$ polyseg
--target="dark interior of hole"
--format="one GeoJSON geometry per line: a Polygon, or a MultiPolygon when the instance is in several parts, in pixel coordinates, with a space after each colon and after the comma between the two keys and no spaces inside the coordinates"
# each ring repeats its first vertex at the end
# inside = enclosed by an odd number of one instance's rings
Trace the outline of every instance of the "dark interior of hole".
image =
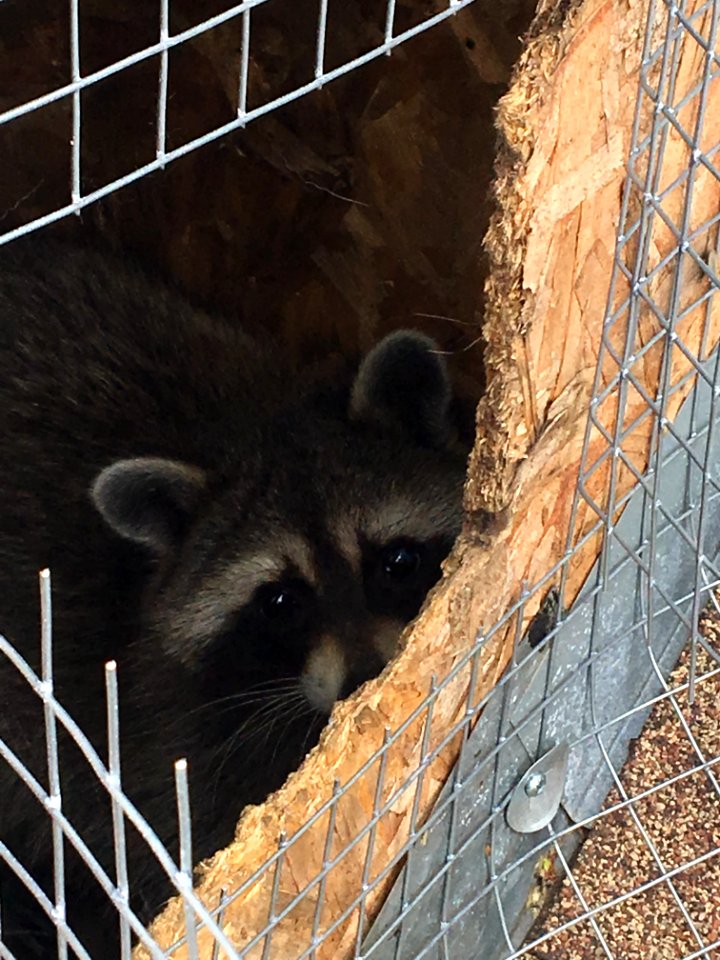
{"type": "MultiPolygon", "coordinates": [[[[507,83],[532,11],[530,0],[506,0],[500,6],[477,3],[386,56],[115,193],[49,229],[130,251],[179,285],[194,300],[223,312],[254,330],[270,330],[301,360],[332,352],[354,354],[396,327],[414,327],[433,335],[449,353],[451,366],[472,429],[472,412],[483,387],[481,330],[486,263],[481,244],[492,209],[491,188],[496,141],[492,112],[507,83]]],[[[82,189],[85,194],[155,158],[158,57],[154,57],[86,89],[82,95],[82,189]]],[[[9,230],[68,202],[71,103],[68,98],[37,110],[1,128],[0,229],[9,230]]],[[[241,23],[236,18],[170,52],[166,146],[171,149],[234,118],[241,47],[241,23]]],[[[0,109],[11,107],[67,83],[70,72],[67,10],[11,0],[0,8],[0,109]]],[[[309,81],[313,76],[318,5],[316,0],[273,0],[252,10],[248,109],[309,81]]],[[[84,0],[80,5],[81,71],[85,75],[157,41],[158,9],[118,0],[84,0]]],[[[378,46],[383,38],[387,0],[335,0],[329,4],[325,64],[329,70],[378,46]]],[[[171,6],[170,33],[177,33],[228,8],[227,0],[203,4],[201,18],[191,0],[177,0],[171,6]]],[[[410,28],[446,7],[432,2],[396,4],[395,33],[410,28]]]]}

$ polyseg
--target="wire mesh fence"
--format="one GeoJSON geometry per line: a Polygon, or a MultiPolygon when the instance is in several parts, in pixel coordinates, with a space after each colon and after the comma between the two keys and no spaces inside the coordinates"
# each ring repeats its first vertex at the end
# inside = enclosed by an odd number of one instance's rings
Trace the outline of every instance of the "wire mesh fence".
{"type": "MultiPolygon", "coordinates": [[[[0,112],[0,129],[34,113],[60,106],[66,119],[70,144],[68,195],[61,205],[0,234],[0,244],[74,213],[125,186],[210,143],[364,65],[381,56],[391,54],[396,47],[459,12],[475,0],[450,0],[422,9],[419,16],[397,0],[385,0],[377,12],[378,42],[350,60],[330,65],[326,55],[333,24],[329,0],[318,2],[313,61],[300,65],[306,79],[278,93],[257,79],[253,84],[253,56],[252,25],[254,13],[272,0],[246,0],[182,29],[171,29],[171,5],[169,0],[161,0],[155,41],[91,72],[83,69],[80,25],[81,0],[71,0],[66,28],[68,36],[67,80],[33,98],[8,107],[0,112]],[[129,75],[135,66],[149,62],[157,65],[153,155],[120,176],[95,171],[93,187],[85,186],[83,110],[87,95],[111,78],[129,75]],[[168,121],[170,72],[173,59],[186,45],[203,38],[209,42],[228,26],[238,35],[239,55],[236,62],[234,116],[198,135],[170,139],[168,121]]],[[[26,198],[20,195],[14,199],[19,207],[26,198]]]]}
{"type": "MultiPolygon", "coordinates": [[[[720,181],[716,160],[720,144],[708,141],[705,119],[720,77],[719,0],[697,4],[650,3],[613,273],[565,556],[483,635],[446,676],[434,678],[426,697],[398,728],[386,730],[383,747],[291,836],[280,835],[275,853],[214,905],[204,904],[192,890],[193,857],[186,766],[175,764],[178,817],[178,858],[174,860],[122,790],[116,666],[106,665],[108,755],[101,758],[72,719],[72,704],[59,704],[53,695],[50,577],[41,574],[42,670],[38,677],[7,640],[0,639],[0,652],[42,704],[47,752],[46,782],[35,777],[1,740],[0,755],[44,807],[50,820],[54,867],[51,896],[0,841],[0,857],[57,928],[57,956],[90,957],[66,920],[64,858],[69,848],[76,850],[116,909],[122,958],[128,958],[136,939],[150,957],[315,957],[341,933],[344,956],[393,960],[458,957],[513,958],[666,956],[686,960],[719,955],[720,923],[717,904],[697,896],[697,886],[712,886],[720,860],[720,723],[716,709],[720,656],[717,634],[700,626],[717,609],[720,470],[717,399],[720,394],[718,212],[705,204],[708,181],[720,181]],[[103,866],[63,812],[58,729],[70,735],[109,798],[115,849],[114,870],[103,866]],[[132,825],[184,900],[185,934],[161,948],[131,907],[125,832],[132,825]],[[322,866],[288,897],[282,883],[288,851],[319,824],[325,832],[322,866]],[[222,930],[225,913],[233,903],[260,885],[271,891],[266,922],[243,939],[222,930]],[[511,663],[493,690],[477,699],[477,674],[484,649],[507,627],[515,631],[511,663]],[[350,787],[364,778],[372,785],[372,814],[339,849],[334,832],[350,787]],[[416,769],[397,791],[385,788],[388,757],[407,730],[419,724],[423,731],[416,769]],[[377,825],[402,800],[411,812],[407,838],[377,867],[377,825]],[[419,818],[425,778],[449,744],[459,745],[457,763],[428,817],[419,818]],[[358,864],[354,896],[339,910],[325,899],[328,876],[349,856],[358,864]],[[430,738],[437,702],[454,684],[467,690],[463,708],[438,742],[430,738]],[[589,573],[577,598],[567,594],[568,571],[591,556],[589,573]],[[282,922],[301,913],[307,921],[291,945],[278,937],[282,922]],[[535,595],[545,597],[541,615],[525,634],[525,607],[535,595]],[[639,744],[654,729],[659,730],[657,768],[639,744]],[[379,915],[371,916],[372,894],[393,884],[379,915]],[[637,919],[643,910],[669,918],[667,930],[637,919]],[[681,176],[667,175],[669,153],[684,157],[681,176]],[[625,857],[633,863],[617,875],[607,863],[625,857]],[[680,62],[694,64],[695,76],[680,76],[680,62]],[[631,764],[638,751],[646,768],[637,774],[631,764]],[[593,843],[605,851],[605,859],[592,861],[593,843]],[[687,823],[695,842],[679,843],[687,823]],[[616,847],[602,847],[615,830],[616,847]]],[[[401,33],[394,33],[395,3],[387,2],[383,43],[357,59],[329,70],[323,61],[329,2],[320,2],[314,75],[306,84],[264,104],[247,101],[252,10],[267,0],[250,0],[180,34],[169,34],[167,3],[162,8],[158,43],[95,74],[80,73],[77,0],[71,7],[72,82],[0,115],[1,124],[64,97],[72,104],[73,146],[70,202],[5,234],[6,241],[71,212],[385,52],[466,4],[454,3],[401,33]],[[82,190],[81,115],[83,90],[142,58],[157,58],[159,66],[155,159],[87,194],[82,190]],[[176,46],[228,19],[237,21],[243,34],[236,117],[201,137],[166,149],[167,62],[176,46]]],[[[0,957],[11,958],[0,927],[0,957]]]]}

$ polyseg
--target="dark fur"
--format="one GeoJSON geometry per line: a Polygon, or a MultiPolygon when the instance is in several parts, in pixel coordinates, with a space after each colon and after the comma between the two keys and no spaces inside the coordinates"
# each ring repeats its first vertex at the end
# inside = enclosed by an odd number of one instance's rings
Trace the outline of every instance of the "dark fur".
{"type": "MultiPolygon", "coordinates": [[[[206,857],[229,841],[241,809],[277,788],[314,742],[325,718],[308,706],[252,733],[258,703],[211,703],[275,678],[298,677],[317,632],[337,638],[348,666],[341,695],[383,667],[384,659],[371,644],[379,617],[405,623],[416,614],[459,525],[463,458],[447,448],[449,391],[443,365],[423,339],[400,335],[370,356],[355,384],[314,382],[311,372],[286,368],[277,350],[264,350],[236,328],[192,309],[182,298],[135,270],[94,253],[31,241],[0,251],[0,630],[39,671],[38,569],[48,565],[53,577],[56,694],[105,758],[106,729],[102,664],[112,657],[119,665],[124,788],[174,855],[176,851],[172,761],[189,758],[195,858],[206,857]],[[233,606],[226,574],[243,554],[245,564],[288,536],[312,545],[314,577],[307,617],[279,642],[263,618],[262,595],[211,627],[213,610],[233,606]],[[417,522],[438,528],[423,540],[424,565],[409,589],[396,593],[376,573],[379,546],[362,532],[391,497],[418,506],[417,522]],[[339,518],[358,538],[362,577],[338,547],[327,518],[339,518]],[[145,475],[141,468],[101,474],[120,459],[160,457],[187,465],[145,475]],[[190,604],[207,593],[208,627],[198,630],[190,604]]],[[[0,759],[0,837],[52,896],[50,833],[47,814],[0,759]]],[[[110,802],[65,736],[61,740],[62,808],[113,877],[110,802]]],[[[0,655],[0,736],[47,786],[42,705],[0,655]]],[[[113,910],[66,846],[69,920],[93,956],[111,958],[118,952],[113,910]],[[81,890],[86,909],[80,910],[74,891],[81,890]]],[[[0,862],[3,935],[20,960],[55,956],[54,934],[0,862]]],[[[133,831],[128,838],[133,906],[147,922],[171,889],[133,831]]],[[[290,557],[283,575],[306,586],[290,557]]]]}

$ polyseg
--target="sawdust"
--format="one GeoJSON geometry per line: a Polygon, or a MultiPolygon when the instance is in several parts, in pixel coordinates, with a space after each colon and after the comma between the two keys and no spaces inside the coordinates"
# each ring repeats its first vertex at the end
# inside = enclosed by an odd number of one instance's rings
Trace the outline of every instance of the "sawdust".
{"type": "MultiPolygon", "coordinates": [[[[591,831],[571,871],[577,892],[568,878],[563,881],[556,898],[532,936],[533,940],[595,910],[592,920],[586,918],[550,936],[528,954],[535,960],[593,960],[610,956],[618,960],[677,960],[698,955],[713,960],[720,958],[720,688],[720,661],[701,648],[698,653],[695,703],[688,703],[689,650],[684,654],[670,680],[670,689],[680,688],[674,699],[664,698],[653,709],[639,740],[635,741],[621,775],[622,791],[616,790],[607,798],[606,810],[629,798],[634,801],[600,818],[591,831]]],[[[701,619],[701,632],[716,655],[720,652],[720,618],[715,610],[706,610],[701,619]]]]}

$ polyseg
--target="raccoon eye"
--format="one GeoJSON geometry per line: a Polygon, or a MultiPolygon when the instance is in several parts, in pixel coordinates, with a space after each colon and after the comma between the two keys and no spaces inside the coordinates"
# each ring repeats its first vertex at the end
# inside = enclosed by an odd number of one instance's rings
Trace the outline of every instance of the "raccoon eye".
{"type": "Polygon", "coordinates": [[[298,606],[297,599],[291,591],[279,588],[268,593],[262,602],[262,611],[266,618],[272,620],[290,617],[298,606]]]}
{"type": "Polygon", "coordinates": [[[380,560],[380,567],[383,577],[396,583],[410,579],[418,570],[422,559],[420,545],[408,541],[391,543],[382,549],[380,560]]]}
{"type": "Polygon", "coordinates": [[[307,610],[308,600],[307,591],[303,584],[289,583],[270,583],[260,588],[256,595],[255,601],[260,612],[264,619],[275,626],[284,628],[298,625],[302,621],[307,610]]]}

